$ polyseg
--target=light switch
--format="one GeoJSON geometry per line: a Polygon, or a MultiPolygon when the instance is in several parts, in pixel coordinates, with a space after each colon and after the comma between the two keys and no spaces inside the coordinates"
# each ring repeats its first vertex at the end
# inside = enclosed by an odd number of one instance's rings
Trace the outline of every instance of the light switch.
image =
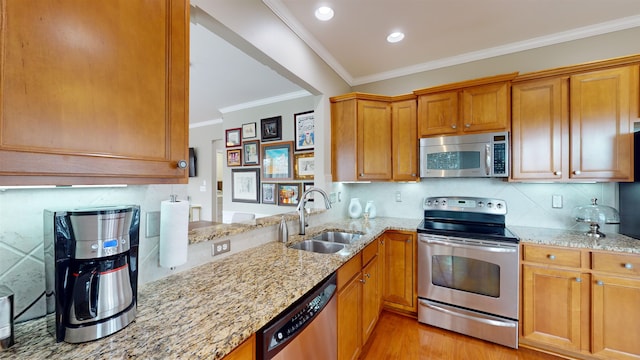
{"type": "Polygon", "coordinates": [[[563,207],[562,200],[562,195],[553,195],[552,198],[552,208],[561,208],[563,207]]]}

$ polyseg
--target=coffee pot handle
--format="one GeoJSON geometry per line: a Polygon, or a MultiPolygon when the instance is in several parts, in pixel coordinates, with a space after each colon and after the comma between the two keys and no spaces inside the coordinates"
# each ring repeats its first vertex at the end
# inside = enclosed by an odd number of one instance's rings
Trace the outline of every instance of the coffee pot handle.
{"type": "Polygon", "coordinates": [[[81,321],[88,320],[96,317],[97,313],[99,274],[95,268],[85,272],[79,271],[74,288],[73,299],[76,318],[81,321]]]}

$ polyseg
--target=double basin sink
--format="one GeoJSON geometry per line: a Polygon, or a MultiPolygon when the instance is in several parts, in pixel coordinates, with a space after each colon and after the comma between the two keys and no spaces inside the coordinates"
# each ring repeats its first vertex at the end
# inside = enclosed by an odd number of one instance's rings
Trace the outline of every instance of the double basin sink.
{"type": "Polygon", "coordinates": [[[336,231],[325,231],[307,240],[291,245],[290,248],[318,253],[336,253],[344,249],[346,245],[350,244],[359,240],[362,234],[336,231]]]}

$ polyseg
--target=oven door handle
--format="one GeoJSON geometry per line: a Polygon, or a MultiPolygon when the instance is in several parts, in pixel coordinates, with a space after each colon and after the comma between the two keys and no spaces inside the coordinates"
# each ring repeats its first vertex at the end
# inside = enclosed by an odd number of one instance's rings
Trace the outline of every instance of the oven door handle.
{"type": "Polygon", "coordinates": [[[498,253],[514,253],[517,251],[517,247],[510,247],[508,248],[487,246],[487,245],[478,246],[459,244],[451,242],[439,240],[428,239],[420,238],[419,241],[428,244],[442,245],[445,246],[470,249],[498,253]]]}
{"type": "Polygon", "coordinates": [[[512,328],[516,327],[516,324],[512,322],[502,321],[491,319],[484,318],[480,318],[461,313],[454,311],[438,306],[432,304],[428,302],[420,300],[420,305],[430,308],[433,310],[447,314],[452,316],[459,317],[478,322],[494,326],[501,327],[508,327],[512,328]]]}

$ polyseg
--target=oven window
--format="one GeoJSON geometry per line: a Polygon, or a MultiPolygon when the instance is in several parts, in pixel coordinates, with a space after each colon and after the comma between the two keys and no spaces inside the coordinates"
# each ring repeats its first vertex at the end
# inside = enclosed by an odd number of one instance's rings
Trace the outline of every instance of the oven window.
{"type": "Polygon", "coordinates": [[[432,283],[435,285],[478,294],[498,298],[500,295],[500,267],[495,264],[471,258],[446,255],[434,255],[432,258],[432,283]]]}
{"type": "Polygon", "coordinates": [[[453,170],[476,169],[480,168],[480,151],[452,151],[450,152],[440,152],[427,154],[427,168],[434,170],[453,170]]]}

